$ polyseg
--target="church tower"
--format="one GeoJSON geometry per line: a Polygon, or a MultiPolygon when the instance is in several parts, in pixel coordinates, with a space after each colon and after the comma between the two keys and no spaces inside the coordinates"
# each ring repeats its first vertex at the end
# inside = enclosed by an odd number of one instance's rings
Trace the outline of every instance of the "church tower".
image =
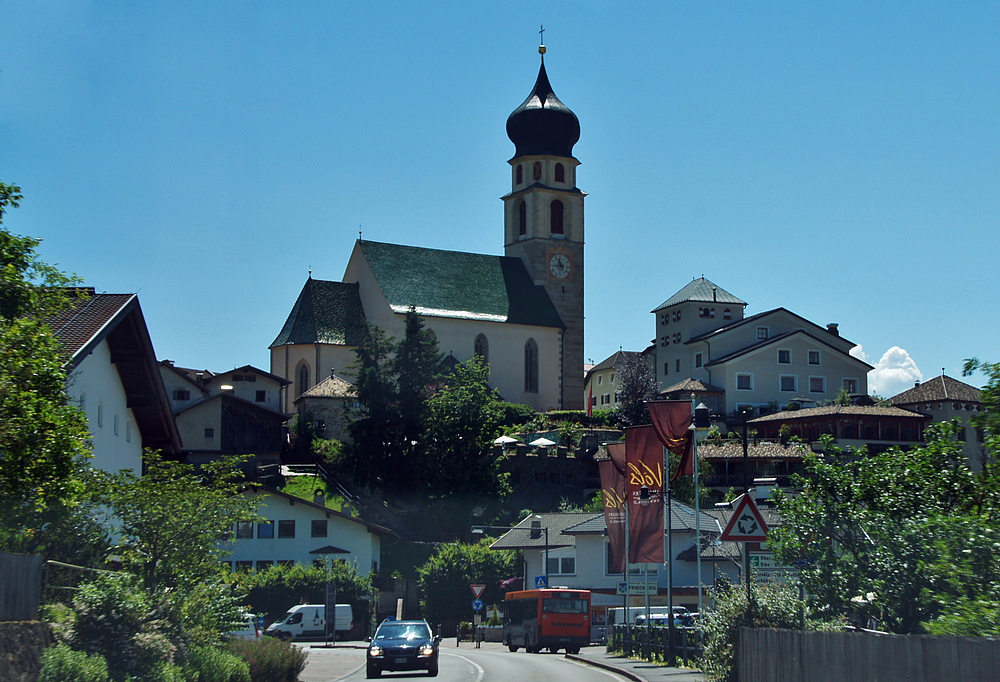
{"type": "Polygon", "coordinates": [[[562,341],[561,358],[561,402],[564,409],[584,409],[584,194],[576,186],[576,170],[580,162],[573,157],[572,149],[581,134],[577,116],[554,95],[544,67],[545,46],[540,44],[541,64],[536,83],[526,100],[508,116],[505,128],[516,149],[511,161],[512,190],[503,197],[505,220],[505,255],[520,258],[535,283],[545,288],[566,326],[562,341]]]}

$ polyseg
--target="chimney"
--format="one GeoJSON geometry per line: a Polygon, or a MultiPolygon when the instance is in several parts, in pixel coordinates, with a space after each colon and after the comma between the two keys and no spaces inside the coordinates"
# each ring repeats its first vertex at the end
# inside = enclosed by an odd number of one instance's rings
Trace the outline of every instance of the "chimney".
{"type": "Polygon", "coordinates": [[[331,368],[330,373],[330,379],[335,378],[335,368],[331,368]]]}
{"type": "Polygon", "coordinates": [[[835,336],[839,336],[838,323],[828,323],[827,328],[828,332],[835,336]]]}
{"type": "Polygon", "coordinates": [[[713,286],[712,293],[713,291],[713,302],[717,302],[717,288],[713,286]]]}

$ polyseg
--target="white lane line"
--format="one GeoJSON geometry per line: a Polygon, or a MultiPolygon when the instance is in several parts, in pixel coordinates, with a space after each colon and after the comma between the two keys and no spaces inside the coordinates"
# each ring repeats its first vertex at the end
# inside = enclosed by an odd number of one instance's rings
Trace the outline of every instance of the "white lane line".
{"type": "Polygon", "coordinates": [[[441,655],[457,657],[465,661],[475,668],[478,672],[477,676],[474,682],[482,682],[485,675],[484,669],[476,663],[470,659],[464,656],[458,654],[450,653],[444,653],[443,651],[441,655]]]}

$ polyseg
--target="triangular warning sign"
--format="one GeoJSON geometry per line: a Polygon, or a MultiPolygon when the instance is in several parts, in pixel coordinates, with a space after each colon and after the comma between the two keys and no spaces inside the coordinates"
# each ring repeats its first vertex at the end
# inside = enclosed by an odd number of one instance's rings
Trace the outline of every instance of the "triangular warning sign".
{"type": "Polygon", "coordinates": [[[752,498],[744,494],[739,498],[731,518],[720,537],[720,541],[749,542],[765,542],[768,528],[752,498]]]}
{"type": "Polygon", "coordinates": [[[486,586],[482,584],[472,584],[470,586],[473,593],[476,599],[480,597],[485,589],[486,586]]]}

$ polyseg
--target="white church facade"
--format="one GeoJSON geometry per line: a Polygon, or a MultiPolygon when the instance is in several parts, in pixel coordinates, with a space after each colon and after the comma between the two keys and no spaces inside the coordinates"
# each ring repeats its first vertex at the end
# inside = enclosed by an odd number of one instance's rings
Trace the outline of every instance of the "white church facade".
{"type": "Polygon", "coordinates": [[[583,409],[584,361],[584,193],[575,186],[578,161],[571,152],[581,133],[576,115],[554,96],[542,61],[535,85],[526,100],[507,117],[507,134],[516,147],[511,164],[511,189],[504,199],[504,256],[498,256],[356,240],[341,283],[308,278],[283,327],[271,346],[270,372],[290,380],[279,409],[293,413],[296,398],[333,374],[350,380],[356,349],[369,323],[398,339],[402,338],[406,313],[413,306],[445,355],[461,363],[479,354],[490,366],[490,383],[506,401],[530,405],[537,410],[583,409]]]}

